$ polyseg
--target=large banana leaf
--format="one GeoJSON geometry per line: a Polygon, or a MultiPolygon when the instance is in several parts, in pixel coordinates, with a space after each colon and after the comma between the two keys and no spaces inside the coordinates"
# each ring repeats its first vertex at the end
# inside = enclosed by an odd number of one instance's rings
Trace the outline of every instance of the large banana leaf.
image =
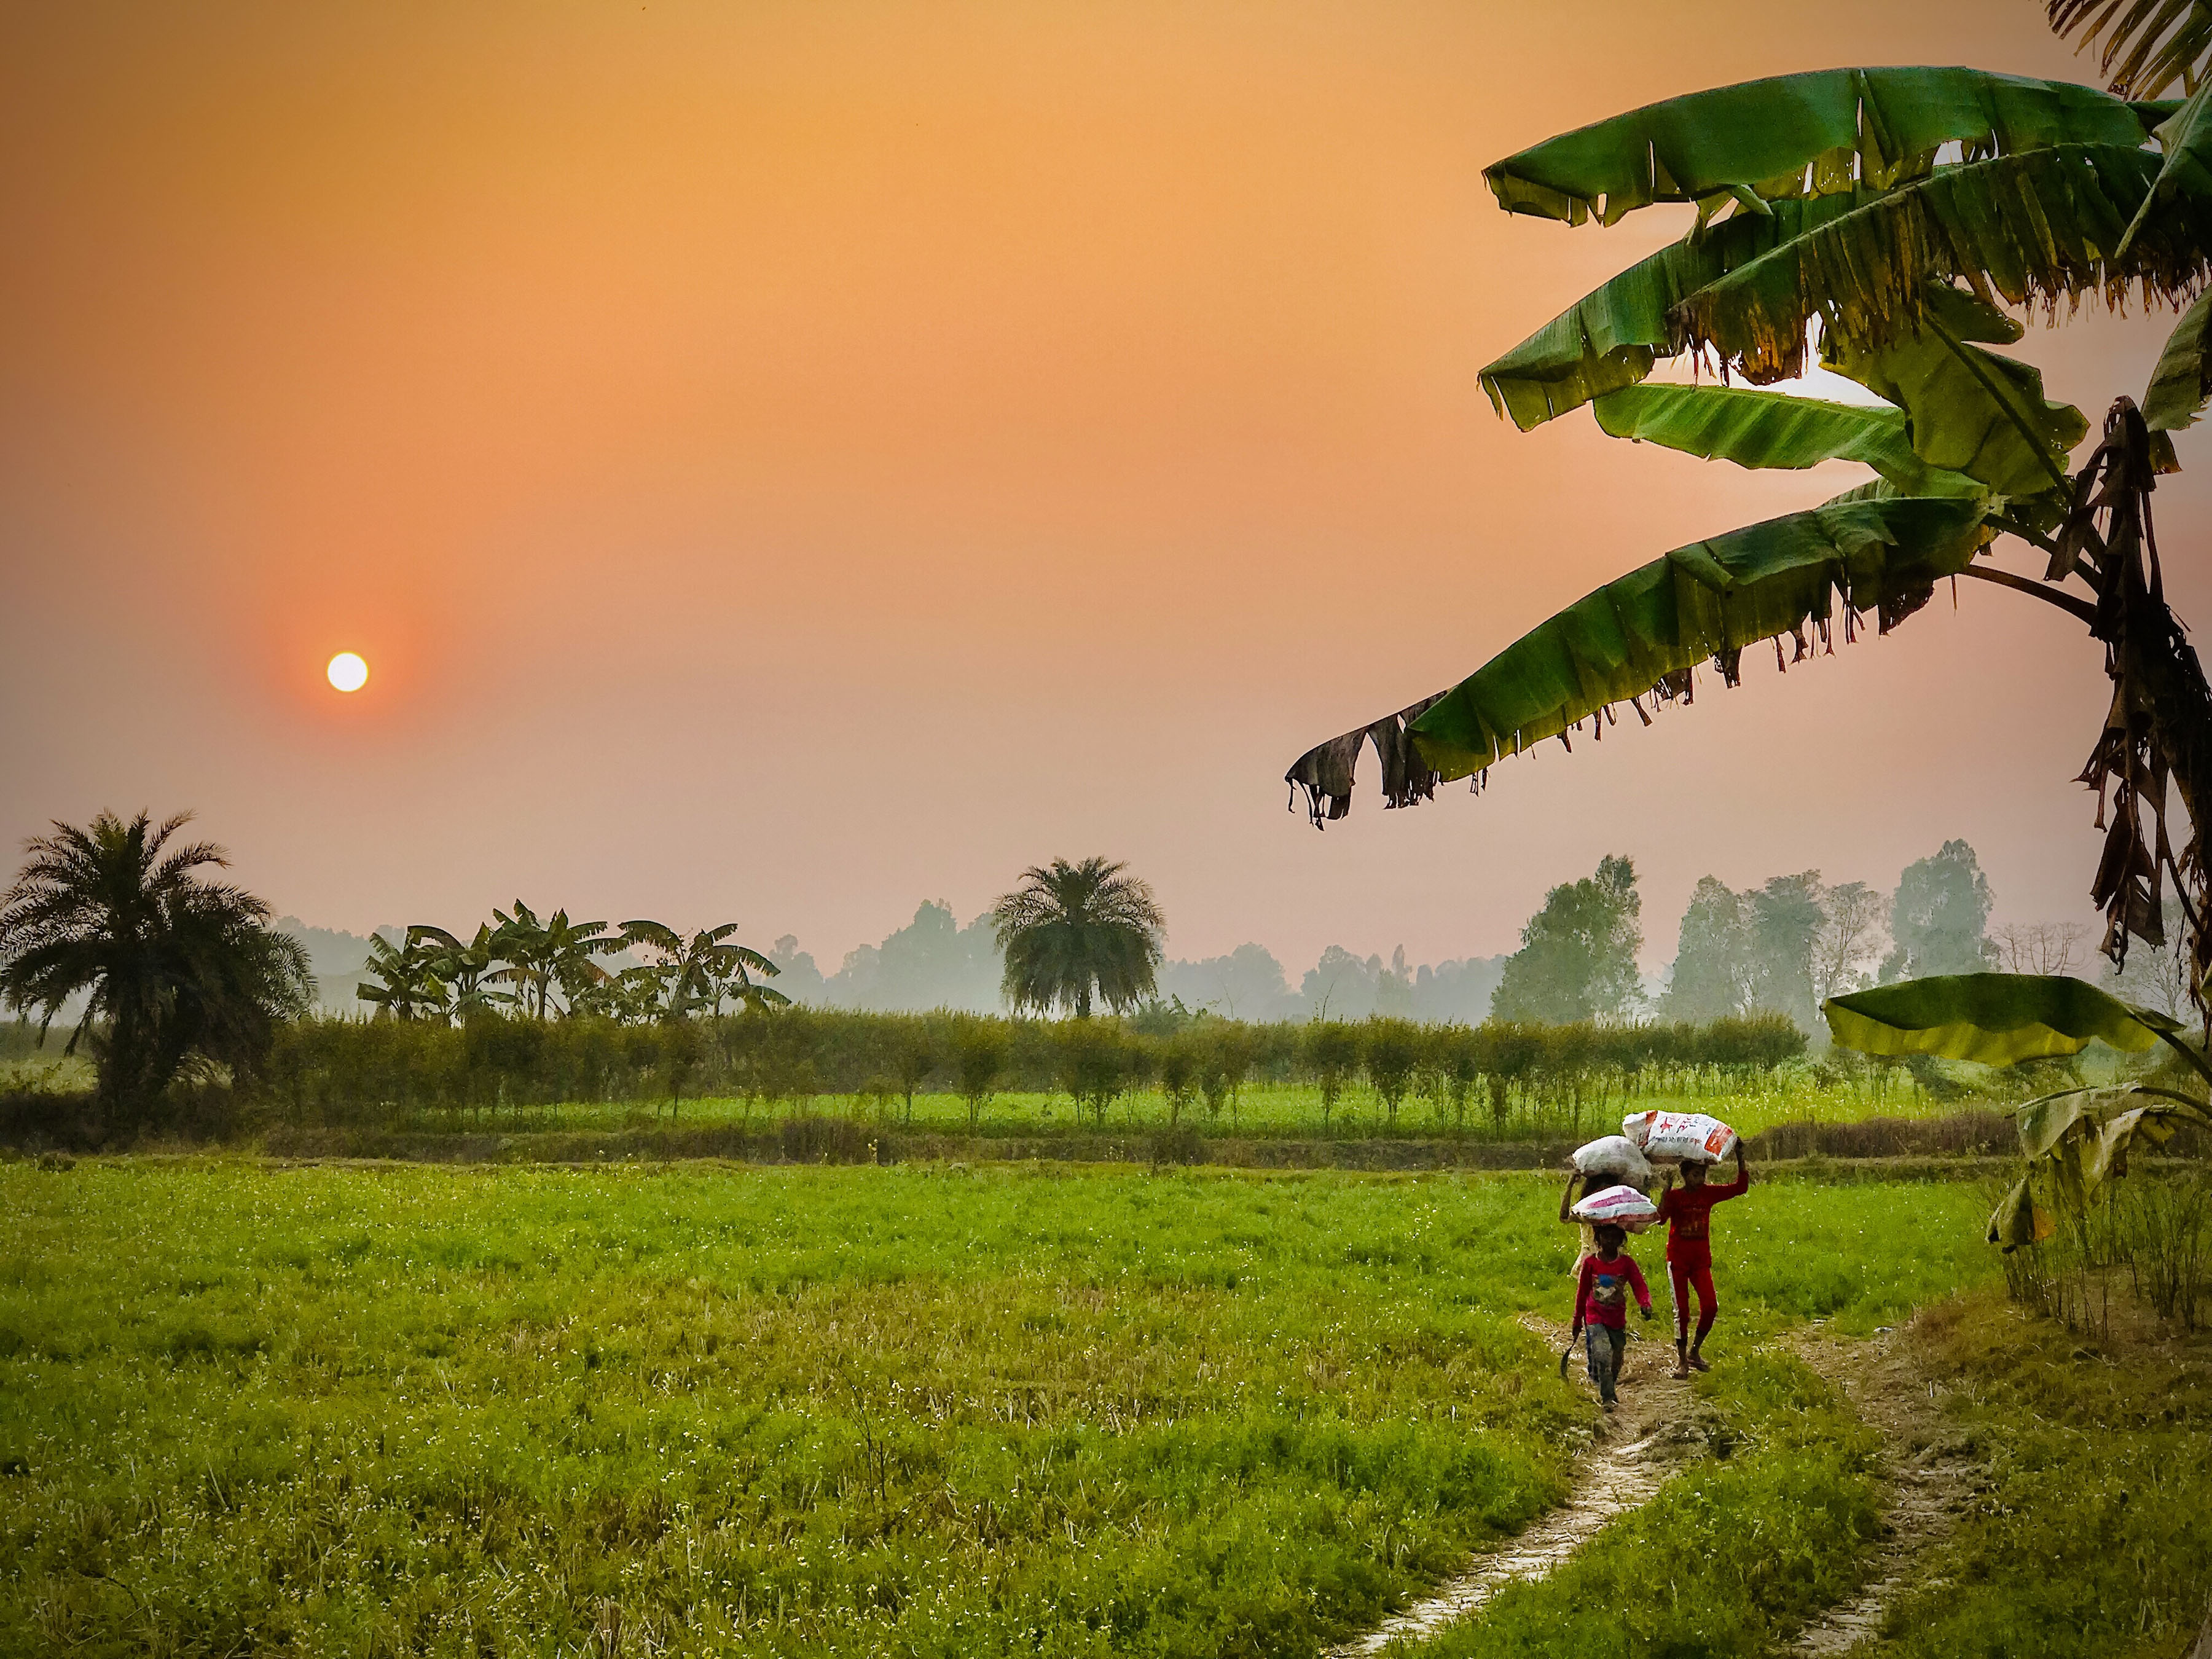
{"type": "Polygon", "coordinates": [[[1656,356],[1676,356],[1684,347],[1672,314],[1685,300],[1729,272],[1837,219],[1873,196],[1846,195],[1773,203],[1765,216],[1739,215],[1662,249],[1615,276],[1482,371],[1481,380],[1496,408],[1525,430],[1580,407],[1598,394],[1639,381],[1650,372],[1656,356]]]}
{"type": "Polygon", "coordinates": [[[2147,425],[2154,432],[2179,430],[2193,424],[2212,394],[2212,291],[2209,291],[2189,307],[2171,334],[2154,369],[2144,398],[2143,411],[2147,425]]]}
{"type": "Polygon", "coordinates": [[[1825,628],[1838,601],[1854,611],[1878,611],[1884,623],[1922,603],[1934,581],[1964,568],[1989,535],[1981,523],[1986,503],[1962,498],[1898,498],[1835,504],[1776,519],[1673,551],[1596,591],[1510,646],[1412,720],[1407,730],[1417,756],[1443,779],[1466,776],[1547,738],[1560,735],[1607,707],[1657,690],[1662,700],[1688,690],[1688,672],[1700,661],[1717,658],[1732,679],[1736,653],[1753,643],[1785,635],[1799,635],[1808,622],[1825,628]]]}
{"type": "Polygon", "coordinates": [[[2046,401],[2039,368],[1981,349],[1976,341],[2017,339],[2022,330],[2013,319],[1969,294],[1944,284],[1931,284],[1923,303],[1953,337],[1949,343],[1932,330],[1881,348],[1863,350],[1836,338],[1824,341],[1824,363],[1902,409],[1914,454],[1929,467],[1963,475],[1998,494],[2016,498],[2052,491],[2065,459],[2087,432],[2087,420],[2075,406],[2046,401]]]}
{"type": "Polygon", "coordinates": [[[1797,657],[1807,655],[1806,624],[1825,637],[1840,601],[1848,639],[1861,612],[1874,611],[1883,631],[1927,602],[1936,581],[1963,569],[1991,534],[1982,521],[1989,503],[1978,497],[1901,497],[1879,479],[1829,503],[1674,550],[1596,591],[1522,637],[1453,689],[1314,747],[1291,766],[1285,781],[1304,790],[1316,823],[1345,815],[1363,748],[1372,742],[1382,759],[1383,792],[1394,805],[1428,798],[1439,779],[1464,777],[1595,715],[1601,730],[1613,704],[1630,701],[1648,722],[1641,697],[1688,698],[1695,665],[1709,658],[1733,682],[1741,650],[1758,641],[1794,635],[1797,657]]]}
{"type": "Polygon", "coordinates": [[[2212,84],[2200,88],[2154,131],[2162,157],[2156,183],[2138,210],[2127,234],[2131,240],[2148,216],[2184,197],[2212,195],[2212,84]]]}
{"type": "Polygon", "coordinates": [[[1996,1066],[2078,1053],[2095,1039],[2129,1052],[2145,1052],[2182,1027],[2157,1011],[2126,1004],[2087,982],[2065,976],[1986,973],[1918,979],[1834,997],[1822,1006],[1836,1043],[1844,1048],[1883,1055],[1930,1054],[1996,1066]]]}
{"type": "Polygon", "coordinates": [[[1810,321],[1819,317],[1826,337],[1864,351],[1915,336],[1926,325],[1929,277],[1964,279],[1984,300],[2072,301],[2094,291],[2117,307],[2132,284],[2170,299],[2192,289],[2205,269],[2204,248],[2212,246],[2212,203],[2187,193],[2147,222],[2122,259],[2118,253],[2131,218],[2155,180],[2159,158],[2140,149],[2069,145],[1948,167],[1870,198],[1709,283],[1683,301],[1671,319],[1684,348],[1711,351],[1757,384],[1801,374],[1810,321]]]}
{"type": "Polygon", "coordinates": [[[1842,404],[1745,388],[1646,384],[1615,390],[1596,399],[1592,408],[1600,427],[1610,435],[1657,444],[1703,458],[1729,460],[1747,468],[1801,470],[1836,459],[1870,466],[1904,495],[1979,495],[1988,492],[1972,477],[1929,465],[1915,452],[1906,416],[1898,409],[1842,404]]]}
{"type": "Polygon", "coordinates": [[[1607,225],[1650,202],[1693,201],[1735,191],[1753,201],[1847,191],[1862,184],[1882,189],[1926,167],[1940,147],[1956,141],[1975,154],[2009,155],[2063,143],[2134,146],[2144,140],[2142,122],[2125,102],[2087,88],[1958,68],[1902,67],[1818,71],[1755,81],[1670,99],[1563,135],[1494,164],[1484,173],[1503,208],[1579,224],[1595,211],[1607,225]]]}

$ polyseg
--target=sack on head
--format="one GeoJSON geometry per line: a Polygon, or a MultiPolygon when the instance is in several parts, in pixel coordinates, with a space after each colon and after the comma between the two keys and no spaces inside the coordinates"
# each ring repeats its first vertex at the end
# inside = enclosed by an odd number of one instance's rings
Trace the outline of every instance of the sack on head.
{"type": "Polygon", "coordinates": [[[1618,1185],[1583,1198],[1568,1212],[1574,1220],[1595,1225],[1606,1224],[1618,1225],[1631,1232],[1641,1232],[1657,1218],[1657,1205],[1632,1186],[1618,1185]]]}
{"type": "Polygon", "coordinates": [[[1587,1176],[1606,1177],[1641,1188],[1650,1187],[1654,1171],[1644,1153],[1626,1136],[1613,1135],[1599,1138],[1580,1147],[1573,1155],[1572,1162],[1575,1171],[1587,1176]]]}
{"type": "Polygon", "coordinates": [[[1685,1162],[1713,1163],[1731,1154],[1738,1140],[1735,1132],[1722,1121],[1704,1114],[1653,1111],[1631,1115],[1623,1121],[1623,1135],[1653,1164],[1676,1164],[1685,1162]]]}

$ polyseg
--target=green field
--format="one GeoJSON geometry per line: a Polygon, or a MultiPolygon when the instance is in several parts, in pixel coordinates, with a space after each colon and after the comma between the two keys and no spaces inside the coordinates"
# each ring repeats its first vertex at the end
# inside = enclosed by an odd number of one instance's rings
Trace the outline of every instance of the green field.
{"type": "MultiPolygon", "coordinates": [[[[626,1651],[982,1654],[1310,1653],[1553,1503],[1591,1413],[1516,1313],[1565,1314],[1570,1247],[1548,1180],[674,1166],[642,1170],[277,1169],[241,1160],[0,1165],[9,1238],[0,1267],[0,1651],[568,1653],[619,1626],[626,1651]]],[[[1985,1199],[1972,1187],[1773,1184],[1723,1212],[1722,1361],[1808,1315],[1863,1331],[1995,1271],[1975,1237],[1985,1199]]]]}

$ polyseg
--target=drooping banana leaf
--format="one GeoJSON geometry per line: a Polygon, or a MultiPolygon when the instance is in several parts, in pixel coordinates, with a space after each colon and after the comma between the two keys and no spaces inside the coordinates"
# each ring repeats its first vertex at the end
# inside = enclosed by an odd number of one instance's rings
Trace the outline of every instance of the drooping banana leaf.
{"type": "Polygon", "coordinates": [[[1597,395],[1639,381],[1650,373],[1656,356],[1677,355],[1683,346],[1671,313],[1691,295],[1728,273],[1843,216],[1874,196],[1870,193],[1773,203],[1765,216],[1740,215],[1662,249],[1613,278],[1484,369],[1480,378],[1496,408],[1525,430],[1580,407],[1597,395]]]}
{"type": "Polygon", "coordinates": [[[1903,410],[1913,452],[1927,465],[1964,475],[1996,493],[2012,497],[2038,496],[2055,489],[2067,456],[2087,433],[2087,420],[2076,407],[2045,399],[2041,371],[2030,365],[1980,349],[1978,341],[2016,339],[2022,331],[2015,321],[1972,295],[1947,284],[1930,284],[1923,303],[1953,337],[1948,343],[1933,329],[1870,351],[1833,338],[1823,342],[1823,362],[1903,410]]]}
{"type": "Polygon", "coordinates": [[[1316,823],[1345,815],[1363,748],[1371,741],[1382,759],[1384,793],[1393,805],[1428,798],[1438,781],[1466,777],[1549,737],[1564,737],[1585,719],[1611,720],[1611,705],[1630,702],[1648,722],[1643,696],[1665,702],[1692,696],[1693,667],[1707,659],[1732,683],[1742,649],[1763,641],[1794,636],[1797,658],[1809,653],[1806,627],[1826,637],[1840,604],[1846,638],[1853,636],[1860,613],[1874,612],[1883,632],[1927,603],[1936,581],[1962,570],[1991,534],[1983,522],[1988,502],[1973,497],[1903,497],[1851,491],[1851,497],[1675,550],[1596,591],[1530,632],[1451,690],[1318,745],[1292,764],[1285,781],[1304,790],[1316,823]]]}
{"type": "Polygon", "coordinates": [[[1838,459],[1870,466],[1904,495],[1977,496],[1988,493],[1984,485],[1965,474],[1929,465],[1915,453],[1906,416],[1900,410],[1835,403],[1746,388],[1644,384],[1607,393],[1594,403],[1595,418],[1609,435],[1655,443],[1705,459],[1725,459],[1747,468],[1800,470],[1838,459]]]}
{"type": "Polygon", "coordinates": [[[1929,1054],[1996,1066],[2079,1053],[2094,1039],[2129,1052],[2144,1052],[2182,1027],[2159,1012],[2127,1004],[2086,981],[2065,976],[1985,973],[1921,978],[1831,998],[1821,1008],[1838,1045],[1882,1055],[1929,1054]]]}
{"type": "Polygon", "coordinates": [[[2116,94],[2140,98],[2154,97],[2179,83],[2193,86],[2212,59],[2212,8],[2199,0],[2049,0],[2051,27],[2063,37],[2078,35],[2083,50],[2102,37],[2101,66],[2116,94]]]}
{"type": "Polygon", "coordinates": [[[2000,1245],[2007,1251],[2042,1242],[2054,1235],[2056,1228],[2049,1212],[2034,1204],[2033,1176],[2023,1175],[2001,1200],[1990,1218],[1986,1235],[1988,1242],[2000,1245]]]}
{"type": "Polygon", "coordinates": [[[2144,396],[2143,412],[2147,425],[2154,432],[2177,431],[2193,424],[2212,394],[2212,290],[2190,306],[2167,339],[2144,396]]]}
{"type": "Polygon", "coordinates": [[[2212,240],[2212,203],[2186,193],[2147,222],[2122,259],[2116,252],[2155,177],[2159,158],[2140,149],[2068,145],[1943,168],[1875,198],[1713,280],[1684,300],[1671,319],[1686,349],[1709,350],[1757,385],[1801,374],[1809,322],[1819,316],[1826,337],[1865,351],[1917,335],[1926,325],[1929,277],[1962,279],[1985,300],[2072,301],[2095,292],[2117,308],[2133,284],[2172,301],[2200,281],[2212,240]]]}
{"type": "Polygon", "coordinates": [[[2202,198],[2212,192],[2212,106],[2208,106],[2208,96],[2212,96],[2212,84],[2200,88],[2154,131],[2162,157],[2158,179],[2130,225],[2126,240],[2131,240],[2148,217],[2185,196],[2202,198]]]}
{"type": "Polygon", "coordinates": [[[2144,139],[2142,122],[2124,101],[2087,88],[1958,68],[1906,67],[1826,70],[1758,80],[1668,100],[1561,135],[1495,164],[1484,173],[1502,208],[1578,224],[1595,212],[1607,225],[1648,203],[1696,201],[1729,192],[1746,203],[1888,186],[1925,168],[1942,145],[1960,142],[1972,154],[2010,155],[2062,143],[2134,146],[2144,139]]]}
{"type": "Polygon", "coordinates": [[[2200,1106],[2166,1091],[2134,1084],[2122,1086],[2069,1091],[2031,1102],[2018,1110],[2016,1121],[2031,1179],[2039,1173],[2049,1177],[2063,1205],[2077,1213],[2100,1200],[2109,1181],[2125,1170],[2127,1156],[2138,1137],[2155,1146],[2166,1143],[2183,1122],[2212,1127],[2212,1116],[2200,1106]]]}

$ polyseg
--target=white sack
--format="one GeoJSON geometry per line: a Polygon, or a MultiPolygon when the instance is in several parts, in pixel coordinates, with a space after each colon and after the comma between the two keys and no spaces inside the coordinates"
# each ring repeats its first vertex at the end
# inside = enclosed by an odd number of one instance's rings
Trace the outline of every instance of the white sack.
{"type": "Polygon", "coordinates": [[[1657,1206],[1644,1194],[1628,1184],[1606,1188],[1580,1200],[1568,1212],[1574,1220],[1590,1224],[1616,1224],[1631,1232],[1641,1232],[1657,1218],[1657,1206]]]}
{"type": "Polygon", "coordinates": [[[1572,1164],[1576,1172],[1586,1176],[1605,1176],[1641,1188],[1648,1188],[1653,1180],[1652,1168],[1643,1152],[1624,1135],[1601,1137],[1582,1146],[1573,1154],[1572,1164]]]}
{"type": "Polygon", "coordinates": [[[1632,1114],[1623,1121],[1623,1136],[1643,1152],[1650,1164],[1675,1164],[1686,1162],[1716,1163],[1729,1155],[1737,1143],[1736,1133],[1722,1121],[1704,1114],[1656,1112],[1632,1114]]]}

